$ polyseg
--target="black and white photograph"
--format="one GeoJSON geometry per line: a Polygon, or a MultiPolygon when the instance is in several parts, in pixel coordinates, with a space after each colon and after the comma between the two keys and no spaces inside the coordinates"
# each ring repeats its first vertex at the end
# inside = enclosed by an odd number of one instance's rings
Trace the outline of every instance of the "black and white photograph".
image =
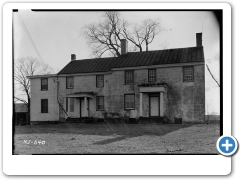
{"type": "Polygon", "coordinates": [[[12,155],[71,155],[128,155],[219,154],[215,143],[221,135],[221,90],[222,30],[222,10],[166,9],[143,10],[105,9],[86,10],[80,9],[70,10],[52,9],[16,9],[12,11],[13,63],[13,81],[14,85],[13,98],[13,138],[12,155]]]}

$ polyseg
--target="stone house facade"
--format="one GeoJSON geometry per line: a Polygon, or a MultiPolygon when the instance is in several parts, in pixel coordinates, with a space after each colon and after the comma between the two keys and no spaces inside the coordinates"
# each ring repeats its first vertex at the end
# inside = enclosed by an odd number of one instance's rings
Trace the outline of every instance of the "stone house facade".
{"type": "Polygon", "coordinates": [[[81,60],[75,60],[76,56],[71,54],[71,60],[58,74],[52,75],[33,76],[29,77],[31,81],[31,122],[46,121],[64,121],[68,118],[74,119],[89,118],[103,118],[102,111],[122,113],[123,114],[127,112],[131,118],[157,118],[166,117],[171,120],[175,118],[182,118],[182,122],[203,122],[205,115],[205,66],[202,42],[202,33],[197,33],[197,46],[195,47],[142,52],[127,52],[127,41],[122,39],[121,56],[116,57],[81,60]]]}

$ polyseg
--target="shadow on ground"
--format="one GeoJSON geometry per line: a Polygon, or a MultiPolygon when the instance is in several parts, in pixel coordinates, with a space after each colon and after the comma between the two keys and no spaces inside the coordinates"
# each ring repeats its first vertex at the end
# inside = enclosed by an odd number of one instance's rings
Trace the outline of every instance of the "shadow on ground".
{"type": "Polygon", "coordinates": [[[124,140],[130,137],[128,136],[122,136],[118,137],[105,140],[100,141],[92,144],[96,145],[104,145],[112,143],[119,141],[124,140]]]}
{"type": "Polygon", "coordinates": [[[124,136],[120,138],[118,137],[117,136],[116,140],[121,140],[121,138],[126,138],[139,136],[146,135],[152,135],[161,136],[174,131],[192,126],[194,125],[192,124],[153,124],[155,123],[149,124],[119,124],[107,123],[95,124],[73,123],[65,123],[63,124],[57,124],[39,125],[17,126],[15,126],[15,130],[14,134],[61,134],[94,135],[107,136],[111,135],[124,136]]]}

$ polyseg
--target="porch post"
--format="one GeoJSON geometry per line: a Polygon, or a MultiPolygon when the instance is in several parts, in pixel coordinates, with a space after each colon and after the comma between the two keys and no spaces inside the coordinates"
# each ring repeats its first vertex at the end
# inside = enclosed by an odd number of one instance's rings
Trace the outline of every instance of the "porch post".
{"type": "Polygon", "coordinates": [[[70,112],[70,98],[67,98],[67,102],[68,100],[67,105],[68,106],[67,109],[68,109],[67,113],[70,112]]]}
{"type": "Polygon", "coordinates": [[[161,90],[160,95],[160,116],[162,117],[163,116],[164,102],[163,96],[163,92],[161,90]]]}
{"type": "Polygon", "coordinates": [[[142,117],[142,93],[140,93],[140,105],[139,116],[142,117]]]}
{"type": "Polygon", "coordinates": [[[85,95],[84,100],[84,107],[85,117],[87,117],[87,97],[85,95]]]}

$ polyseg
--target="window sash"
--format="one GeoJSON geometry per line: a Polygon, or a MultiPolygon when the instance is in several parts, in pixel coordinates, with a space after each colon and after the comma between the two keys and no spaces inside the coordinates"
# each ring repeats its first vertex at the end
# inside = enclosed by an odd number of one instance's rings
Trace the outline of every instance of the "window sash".
{"type": "Polygon", "coordinates": [[[74,98],[70,98],[70,112],[74,112],[74,98]]]}
{"type": "Polygon", "coordinates": [[[104,110],[104,97],[102,96],[98,96],[97,99],[97,110],[104,110]]]}
{"type": "Polygon", "coordinates": [[[102,75],[98,75],[97,78],[97,87],[104,87],[104,76],[102,75]]]}
{"type": "Polygon", "coordinates": [[[149,69],[149,82],[153,82],[156,81],[156,70],[155,69],[151,69],[150,71],[149,69]]]}
{"type": "Polygon", "coordinates": [[[66,83],[67,89],[73,88],[74,86],[74,84],[73,77],[67,77],[66,79],[66,83]]]}
{"type": "Polygon", "coordinates": [[[134,82],[134,71],[126,71],[125,74],[125,84],[133,84],[134,82]]]}
{"type": "Polygon", "coordinates": [[[184,67],[183,70],[183,81],[186,82],[192,82],[194,80],[194,76],[193,67],[184,67]]]}
{"type": "Polygon", "coordinates": [[[41,90],[48,90],[48,79],[41,79],[41,90]]]}
{"type": "Polygon", "coordinates": [[[48,99],[42,99],[41,102],[41,113],[48,113],[48,99]]]}
{"type": "Polygon", "coordinates": [[[131,94],[132,95],[125,95],[125,109],[134,109],[135,107],[135,95],[131,94]]]}

